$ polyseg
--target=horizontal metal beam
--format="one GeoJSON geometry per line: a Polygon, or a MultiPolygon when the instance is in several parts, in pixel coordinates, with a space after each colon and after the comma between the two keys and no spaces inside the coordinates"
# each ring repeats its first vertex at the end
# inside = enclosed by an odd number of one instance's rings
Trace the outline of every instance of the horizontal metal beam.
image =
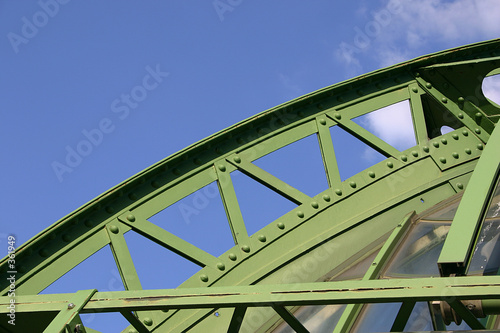
{"type": "MultiPolygon", "coordinates": [[[[398,279],[387,279],[363,281],[341,281],[306,283],[300,284],[235,286],[202,288],[186,288],[155,290],[137,290],[95,293],[80,313],[99,312],[112,312],[149,310],[218,308],[252,307],[280,305],[285,306],[374,303],[388,303],[392,302],[445,300],[449,302],[456,300],[479,299],[500,299],[500,276],[471,276],[465,277],[398,279]]],[[[48,295],[20,296],[16,298],[16,312],[59,311],[75,294],[48,295]]],[[[0,314],[9,311],[10,297],[0,297],[0,314]]]]}

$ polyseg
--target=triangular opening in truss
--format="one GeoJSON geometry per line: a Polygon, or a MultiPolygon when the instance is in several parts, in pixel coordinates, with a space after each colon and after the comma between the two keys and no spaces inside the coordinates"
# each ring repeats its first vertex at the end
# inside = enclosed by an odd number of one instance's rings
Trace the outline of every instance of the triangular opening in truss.
{"type": "Polygon", "coordinates": [[[102,313],[94,313],[80,314],[83,326],[87,328],[88,333],[88,327],[99,332],[120,332],[126,329],[130,324],[119,312],[104,312],[102,313]]]}
{"type": "Polygon", "coordinates": [[[113,255],[109,246],[106,246],[101,249],[83,261],[41,292],[40,294],[65,293],[74,293],[80,290],[93,289],[97,289],[100,291],[123,291],[124,287],[117,267],[113,255]]]}
{"type": "Polygon", "coordinates": [[[136,270],[143,289],[171,289],[177,287],[201,269],[201,267],[160,245],[132,231],[124,235],[136,270]]]}
{"type": "Polygon", "coordinates": [[[254,161],[253,163],[263,169],[300,191],[310,196],[314,196],[328,188],[325,170],[323,164],[317,136],[314,134],[294,142],[254,161]]]}
{"type": "Polygon", "coordinates": [[[297,207],[296,204],[265,186],[236,170],[230,174],[231,176],[240,208],[248,234],[251,235],[258,231],[284,214],[297,207]]]}
{"type": "Polygon", "coordinates": [[[497,107],[500,107],[500,74],[496,74],[498,75],[494,75],[486,77],[485,77],[482,83],[482,91],[486,98],[495,103],[497,107]]]}
{"type": "Polygon", "coordinates": [[[150,218],[149,221],[154,223],[168,231],[207,252],[215,256],[219,256],[233,246],[234,242],[231,233],[222,201],[220,195],[217,183],[213,182],[208,185],[183,198],[150,218]]]}
{"type": "Polygon", "coordinates": [[[446,132],[450,128],[454,130],[459,128],[463,126],[462,122],[461,122],[447,109],[441,105],[433,98],[427,95],[422,95],[421,97],[425,120],[428,138],[431,139],[440,136],[446,132]]]}
{"type": "Polygon", "coordinates": [[[366,169],[375,164],[386,159],[386,157],[344,130],[339,126],[332,126],[330,129],[334,147],[336,159],[342,182],[343,181],[366,169]]]}
{"type": "Polygon", "coordinates": [[[416,145],[415,133],[409,101],[405,100],[368,113],[353,119],[353,121],[384,141],[401,151],[408,149],[416,145]]]}

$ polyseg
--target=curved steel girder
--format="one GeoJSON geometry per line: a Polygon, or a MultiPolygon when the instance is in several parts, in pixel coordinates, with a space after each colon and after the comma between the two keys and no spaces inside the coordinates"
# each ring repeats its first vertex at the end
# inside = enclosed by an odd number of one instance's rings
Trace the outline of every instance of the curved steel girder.
{"type": "MultiPolygon", "coordinates": [[[[185,282],[182,286],[242,285],[258,283],[279,273],[279,268],[334,238],[338,240],[348,232],[354,237],[358,225],[375,230],[366,245],[393,229],[398,220],[409,211],[420,211],[463,189],[457,182],[465,184],[498,117],[498,109],[487,101],[481,91],[482,78],[498,66],[500,40],[493,40],[416,59],[325,88],[259,114],[193,145],[161,161],[103,194],[45,230],[17,250],[17,257],[24,267],[18,267],[17,289],[19,294],[35,295],[76,265],[107,244],[118,246],[120,239],[113,241],[114,234],[121,235],[131,229],[157,242],[203,267],[201,272],[185,282]],[[213,181],[218,181],[236,246],[217,259],[168,233],[157,236],[155,226],[146,220],[176,201],[213,181]],[[317,133],[330,188],[312,199],[255,166],[253,161],[286,145],[312,134],[317,133]],[[280,227],[273,223],[254,236],[248,237],[228,174],[238,169],[300,206],[279,219],[280,227]],[[411,103],[418,145],[404,152],[400,152],[355,124],[351,119],[405,99],[411,103]],[[361,173],[341,183],[329,132],[323,129],[338,125],[389,158],[370,169],[370,173],[361,173]],[[430,98],[463,126],[443,137],[447,144],[431,144],[427,141],[429,126],[426,122],[421,100],[422,94],[430,98]],[[471,152],[452,157],[452,151],[471,147],[471,152]],[[364,208],[354,204],[361,201],[369,202],[364,208]],[[237,260],[227,259],[232,252],[237,260]],[[264,263],[255,269],[256,262],[264,263]],[[358,209],[353,215],[353,205],[358,209]]],[[[178,313],[168,320],[170,326],[181,330],[207,315],[199,311],[185,315],[178,313]]],[[[3,296],[9,288],[4,278],[0,283],[3,296]]],[[[0,264],[0,271],[7,272],[7,257],[0,264]]],[[[139,289],[141,283],[131,282],[130,289],[139,289]]]]}

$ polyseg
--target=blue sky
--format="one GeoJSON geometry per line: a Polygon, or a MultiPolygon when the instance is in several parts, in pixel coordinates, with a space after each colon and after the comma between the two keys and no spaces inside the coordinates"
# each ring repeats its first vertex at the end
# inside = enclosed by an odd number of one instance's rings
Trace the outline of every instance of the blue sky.
{"type": "MultiPolygon", "coordinates": [[[[260,1],[238,0],[203,1],[123,1],[115,2],[62,0],[4,1],[0,2],[0,105],[2,124],[2,209],[4,218],[0,228],[0,245],[6,248],[6,235],[14,235],[19,245],[98,195],[156,162],[197,141],[257,113],[299,96],[364,73],[422,55],[462,45],[498,37],[500,32],[500,3],[494,0],[352,1],[260,1]],[[86,156],[74,157],[79,150],[86,156]]],[[[94,268],[103,271],[105,281],[98,288],[116,290],[114,270],[94,268]]],[[[205,245],[204,234],[193,232],[184,215],[183,232],[195,241],[205,245]]],[[[218,206],[217,200],[206,194],[205,200],[188,198],[187,204],[218,206]]],[[[384,132],[384,122],[373,122],[374,131],[384,132]]],[[[268,213],[275,218],[290,208],[285,202],[282,210],[268,213]]],[[[159,281],[150,281],[152,287],[161,287],[159,281]]],[[[284,170],[283,179],[295,177],[284,170]]]]}

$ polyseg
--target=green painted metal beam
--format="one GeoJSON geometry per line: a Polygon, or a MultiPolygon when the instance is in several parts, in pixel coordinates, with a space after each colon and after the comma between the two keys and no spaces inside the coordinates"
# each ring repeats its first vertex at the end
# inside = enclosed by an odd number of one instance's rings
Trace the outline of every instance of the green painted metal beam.
{"type": "Polygon", "coordinates": [[[227,333],[238,333],[241,327],[246,310],[247,312],[247,307],[236,307],[231,318],[231,320],[229,326],[227,330],[227,333]]]}
{"type": "Polygon", "coordinates": [[[284,307],[280,305],[273,305],[272,307],[285,321],[295,332],[300,333],[309,333],[309,332],[296,317],[292,314],[284,307]]]}
{"type": "Polygon", "coordinates": [[[326,175],[329,187],[334,188],[340,186],[341,182],[341,179],[336,158],[332,139],[328,122],[329,119],[325,116],[320,117],[316,118],[316,122],[318,129],[318,141],[322,157],[326,175]]]}
{"type": "Polygon", "coordinates": [[[158,226],[146,220],[136,219],[134,216],[133,222],[125,219],[126,223],[132,230],[158,244],[185,258],[202,267],[208,266],[213,267],[219,262],[217,258],[202,250],[190,243],[158,226]]]}
{"type": "MultiPolygon", "coordinates": [[[[377,254],[372,264],[364,275],[362,280],[366,281],[373,280],[378,278],[381,270],[392,254],[395,248],[408,229],[415,216],[415,212],[411,212],[404,217],[402,221],[398,224],[377,254]]],[[[342,333],[350,331],[358,315],[361,310],[362,304],[348,304],[337,324],[333,333],[342,333]]]]}
{"type": "Polygon", "coordinates": [[[481,225],[484,217],[484,213],[489,203],[489,199],[496,184],[496,180],[500,169],[500,128],[496,127],[477,164],[466,189],[444,244],[438,260],[438,264],[440,271],[443,276],[448,276],[451,274],[456,274],[461,275],[465,274],[466,267],[469,260],[481,225]]]}
{"type": "Polygon", "coordinates": [[[218,185],[219,191],[233,238],[235,244],[240,244],[248,239],[248,234],[241,211],[230,174],[227,167],[227,163],[220,161],[214,165],[218,179],[218,185]]]}
{"type": "MultiPolygon", "coordinates": [[[[79,313],[135,311],[145,310],[186,309],[256,307],[273,305],[288,306],[338,304],[390,303],[394,302],[443,300],[449,301],[451,296],[454,300],[481,299],[500,299],[500,276],[472,276],[468,277],[421,278],[407,279],[391,279],[321,282],[281,285],[234,286],[203,288],[186,288],[132,291],[96,292],[79,313]]],[[[19,296],[16,303],[18,311],[31,312],[61,311],[76,294],[56,294],[39,296],[19,296]]],[[[8,312],[9,297],[3,296],[0,300],[0,314],[8,312]]]]}
{"type": "Polygon", "coordinates": [[[311,201],[310,197],[296,189],[290,185],[250,162],[240,159],[236,155],[232,159],[228,157],[228,161],[235,166],[242,172],[251,178],[274,191],[279,194],[298,205],[311,201]]]}
{"type": "MultiPolygon", "coordinates": [[[[81,290],[74,294],[71,298],[60,311],[58,315],[54,318],[47,328],[43,331],[44,333],[65,332],[68,324],[75,318],[89,300],[97,291],[95,288],[90,290],[81,290]]],[[[71,329],[75,329],[72,326],[71,329]]]]}
{"type": "Polygon", "coordinates": [[[403,302],[400,308],[392,326],[390,331],[393,332],[403,332],[406,325],[414,308],[416,303],[413,301],[406,301],[408,302],[403,302]]]}

